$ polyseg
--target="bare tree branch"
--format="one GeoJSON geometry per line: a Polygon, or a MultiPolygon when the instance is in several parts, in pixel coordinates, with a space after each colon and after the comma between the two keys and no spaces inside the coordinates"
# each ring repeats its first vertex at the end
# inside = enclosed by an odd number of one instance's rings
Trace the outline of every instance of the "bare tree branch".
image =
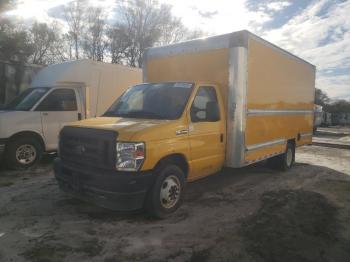
{"type": "Polygon", "coordinates": [[[158,45],[168,44],[186,39],[191,31],[186,30],[180,19],[173,16],[171,12],[172,6],[165,4],[161,4],[155,0],[129,0],[119,3],[117,13],[119,19],[112,28],[108,30],[108,34],[109,50],[111,54],[113,63],[122,61],[131,66],[136,66],[140,67],[142,63],[143,54],[146,48],[158,45]]]}
{"type": "Polygon", "coordinates": [[[79,59],[79,55],[81,35],[83,31],[84,27],[84,22],[86,10],[87,2],[86,0],[75,0],[71,2],[65,7],[64,12],[65,18],[69,28],[69,34],[72,38],[74,44],[75,58],[75,59],[79,59]]]}
{"type": "Polygon", "coordinates": [[[102,8],[90,7],[87,12],[86,27],[83,37],[83,47],[84,51],[88,58],[99,61],[103,61],[105,52],[107,45],[105,33],[106,29],[106,24],[103,18],[103,13],[102,8]]]}

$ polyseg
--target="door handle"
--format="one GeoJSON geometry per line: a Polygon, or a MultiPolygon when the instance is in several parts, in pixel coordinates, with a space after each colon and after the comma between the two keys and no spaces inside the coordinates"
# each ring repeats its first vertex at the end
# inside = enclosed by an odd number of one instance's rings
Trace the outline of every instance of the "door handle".
{"type": "Polygon", "coordinates": [[[223,134],[220,134],[220,142],[222,143],[223,142],[223,138],[224,138],[223,134]]]}
{"type": "Polygon", "coordinates": [[[43,112],[42,115],[44,116],[48,116],[48,113],[47,112],[43,112]]]}

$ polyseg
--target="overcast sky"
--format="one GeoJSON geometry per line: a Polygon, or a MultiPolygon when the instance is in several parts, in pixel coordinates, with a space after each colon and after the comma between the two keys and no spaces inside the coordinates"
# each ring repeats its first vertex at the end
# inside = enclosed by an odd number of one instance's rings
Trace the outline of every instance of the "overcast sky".
{"type": "MultiPolygon", "coordinates": [[[[350,100],[350,0],[296,0],[292,1],[266,0],[159,0],[173,5],[173,14],[181,18],[186,27],[195,29],[199,28],[212,35],[246,29],[284,48],[317,66],[317,77],[316,86],[324,90],[331,98],[344,98],[350,100]]],[[[42,21],[48,21],[59,18],[60,9],[70,0],[22,0],[15,10],[11,11],[8,15],[29,21],[36,19],[42,21]]],[[[91,0],[92,4],[102,6],[108,19],[112,20],[115,0],[91,0]]]]}

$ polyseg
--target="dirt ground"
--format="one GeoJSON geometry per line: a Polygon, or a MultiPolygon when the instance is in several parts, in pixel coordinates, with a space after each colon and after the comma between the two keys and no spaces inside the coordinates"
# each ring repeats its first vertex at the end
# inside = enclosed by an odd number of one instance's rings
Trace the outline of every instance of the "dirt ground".
{"type": "Polygon", "coordinates": [[[133,214],[120,214],[108,211],[77,200],[59,191],[51,169],[51,161],[50,157],[37,169],[20,173],[5,171],[0,171],[0,261],[174,261],[264,261],[268,262],[293,261],[350,261],[350,150],[313,146],[307,146],[297,150],[296,163],[293,169],[284,173],[268,169],[263,163],[241,169],[229,169],[207,178],[188,185],[183,206],[172,216],[164,220],[153,220],[143,213],[133,214]]]}

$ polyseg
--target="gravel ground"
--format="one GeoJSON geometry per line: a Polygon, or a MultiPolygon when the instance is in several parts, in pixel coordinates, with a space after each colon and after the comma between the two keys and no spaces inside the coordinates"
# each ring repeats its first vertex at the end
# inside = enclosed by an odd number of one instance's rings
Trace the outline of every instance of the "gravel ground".
{"type": "Polygon", "coordinates": [[[0,170],[0,261],[176,261],[350,261],[350,150],[311,146],[298,149],[294,168],[284,173],[268,169],[263,163],[241,169],[227,169],[217,174],[188,185],[183,206],[172,216],[164,220],[153,220],[143,213],[133,214],[121,214],[105,210],[77,200],[59,191],[51,169],[51,161],[50,157],[37,169],[20,173],[0,170]]]}

